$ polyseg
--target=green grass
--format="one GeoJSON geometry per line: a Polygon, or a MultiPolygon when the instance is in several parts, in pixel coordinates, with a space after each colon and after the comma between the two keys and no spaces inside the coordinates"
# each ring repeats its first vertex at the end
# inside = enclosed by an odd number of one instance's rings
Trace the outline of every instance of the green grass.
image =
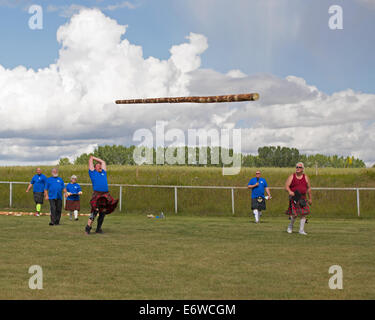
{"type": "MultiPolygon", "coordinates": [[[[147,166],[138,167],[132,166],[109,166],[108,172],[109,183],[116,184],[186,185],[223,186],[246,186],[249,180],[254,174],[256,168],[243,168],[238,175],[230,176],[223,176],[220,168],[209,167],[147,166]]],[[[178,193],[179,215],[203,215],[232,216],[230,190],[202,190],[180,189],[178,193]]],[[[174,189],[158,189],[130,188],[123,188],[123,212],[130,213],[150,213],[157,214],[161,211],[169,213],[174,212],[174,189]]],[[[332,168],[318,169],[318,176],[314,169],[309,168],[305,170],[310,177],[313,187],[375,187],[375,169],[336,169],[332,168]]],[[[356,218],[357,213],[355,191],[313,191],[314,198],[313,213],[315,217],[356,218]]],[[[25,194],[26,185],[13,185],[13,207],[9,209],[9,185],[0,185],[0,192],[3,196],[0,200],[0,206],[1,210],[22,211],[29,211],[34,209],[32,194],[25,194]]],[[[29,181],[34,173],[36,167],[0,167],[1,181],[29,181]]],[[[296,169],[290,168],[263,168],[262,173],[271,187],[279,187],[284,185],[286,179],[296,169]]],[[[274,216],[283,216],[288,202],[286,192],[282,190],[273,190],[273,201],[268,202],[268,214],[274,216]]],[[[235,208],[236,216],[247,216],[250,205],[249,190],[235,190],[235,208]]],[[[360,191],[361,213],[362,217],[375,217],[375,207],[373,203],[375,191],[360,191]]],[[[66,183],[74,172],[78,176],[79,182],[90,182],[87,171],[87,166],[70,166],[61,166],[60,174],[66,183]]],[[[89,201],[91,193],[91,186],[84,186],[81,204],[83,210],[89,211],[89,201]]],[[[119,197],[119,188],[114,186],[110,190],[114,197],[119,197]]],[[[44,173],[48,175],[52,167],[43,167],[44,173]]],[[[44,205],[43,211],[48,212],[48,205],[44,205]]]]}
{"type": "Polygon", "coordinates": [[[22,217],[0,216],[0,299],[375,299],[375,253],[373,249],[375,237],[375,219],[341,219],[313,218],[306,227],[308,236],[286,233],[288,219],[264,215],[262,224],[249,223],[249,218],[241,217],[182,216],[168,215],[166,220],[147,219],[145,215],[113,215],[106,217],[103,228],[106,234],[85,236],[82,232],[87,218],[81,217],[79,222],[72,222],[63,217],[61,226],[53,227],[48,226],[49,217],[22,217]],[[44,290],[30,290],[28,286],[28,268],[32,265],[41,265],[44,273],[44,290]],[[329,275],[328,270],[331,265],[341,265],[344,275],[344,290],[329,290],[328,285],[329,275]]]}

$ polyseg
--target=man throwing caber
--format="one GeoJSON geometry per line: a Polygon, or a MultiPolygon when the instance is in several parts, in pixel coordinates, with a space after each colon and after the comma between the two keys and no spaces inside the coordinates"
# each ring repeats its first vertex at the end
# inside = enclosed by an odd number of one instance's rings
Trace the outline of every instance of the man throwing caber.
{"type": "Polygon", "coordinates": [[[255,223],[259,223],[261,214],[261,211],[266,210],[266,203],[264,194],[266,190],[267,195],[270,200],[271,196],[267,183],[265,179],[261,177],[261,173],[258,169],[255,174],[256,176],[250,180],[248,184],[248,188],[252,191],[251,199],[252,197],[251,208],[253,210],[255,221],[255,223]]]}
{"type": "Polygon", "coordinates": [[[44,194],[44,190],[47,179],[47,178],[42,172],[40,168],[36,168],[36,174],[33,176],[31,181],[26,190],[27,194],[31,188],[32,187],[33,187],[33,191],[34,201],[36,205],[36,211],[35,216],[40,216],[41,210],[41,205],[43,204],[44,194]]]}
{"type": "Polygon", "coordinates": [[[88,164],[89,168],[89,175],[92,183],[93,189],[93,194],[90,203],[91,208],[91,212],[85,231],[87,235],[90,234],[91,229],[96,216],[99,215],[97,224],[96,233],[102,233],[101,227],[103,223],[105,215],[112,213],[115,209],[118,203],[118,199],[115,200],[110,194],[108,190],[107,173],[106,163],[102,160],[93,156],[90,156],[88,164]],[[94,161],[96,162],[94,166],[94,161]]]}

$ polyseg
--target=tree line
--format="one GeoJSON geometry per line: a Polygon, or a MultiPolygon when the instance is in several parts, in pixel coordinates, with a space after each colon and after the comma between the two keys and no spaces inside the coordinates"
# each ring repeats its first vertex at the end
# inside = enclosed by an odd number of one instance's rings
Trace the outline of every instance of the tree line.
{"type": "MultiPolygon", "coordinates": [[[[363,161],[354,157],[347,157],[336,155],[328,155],[318,154],[310,155],[300,154],[299,150],[294,148],[275,146],[265,146],[258,148],[258,155],[241,154],[241,165],[244,167],[293,167],[296,163],[300,161],[304,163],[306,167],[317,167],[322,168],[326,167],[343,168],[361,168],[366,167],[363,161]]],[[[177,154],[179,149],[184,152],[185,158],[184,165],[222,167],[224,163],[221,152],[225,151],[231,156],[233,156],[233,149],[221,149],[221,147],[209,147],[205,148],[191,147],[177,147],[174,153],[177,154]],[[194,154],[195,151],[197,163],[193,163],[189,162],[189,155],[194,154]],[[207,161],[203,163],[198,161],[200,153],[205,155],[207,161]]],[[[133,154],[136,147],[132,146],[128,147],[120,145],[107,145],[97,147],[92,154],[104,160],[108,165],[136,165],[133,154]]],[[[58,165],[81,164],[87,164],[90,154],[84,153],[75,159],[72,164],[68,158],[61,158],[58,165]]],[[[153,153],[153,164],[156,165],[156,149],[152,148],[147,150],[153,153]]],[[[165,153],[167,148],[161,148],[160,152],[165,153]]]]}

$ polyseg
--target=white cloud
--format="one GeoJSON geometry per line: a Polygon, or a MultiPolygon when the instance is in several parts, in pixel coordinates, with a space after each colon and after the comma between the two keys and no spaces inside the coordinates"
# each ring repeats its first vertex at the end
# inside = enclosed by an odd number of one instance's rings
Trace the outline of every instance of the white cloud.
{"type": "Polygon", "coordinates": [[[231,70],[226,75],[212,70],[200,68],[200,55],[208,48],[207,39],[202,35],[191,33],[183,44],[172,46],[169,59],[143,58],[142,47],[131,44],[124,36],[127,28],[106,16],[97,9],[81,9],[80,14],[73,15],[69,22],[58,29],[57,38],[61,45],[58,61],[45,69],[33,70],[21,66],[10,70],[0,66],[0,120],[0,164],[43,163],[56,163],[57,159],[67,156],[72,159],[81,153],[90,151],[98,144],[132,144],[132,134],[139,128],[153,128],[157,120],[168,121],[168,128],[178,128],[185,131],[189,128],[216,128],[243,127],[243,151],[256,153],[258,146],[277,145],[296,147],[303,152],[354,155],[370,163],[375,162],[375,95],[345,90],[328,96],[301,78],[290,76],[284,79],[268,74],[246,75],[240,70],[231,70]],[[117,99],[193,95],[210,95],[236,93],[260,92],[260,100],[256,102],[226,104],[188,105],[117,105],[113,103],[117,99]]]}

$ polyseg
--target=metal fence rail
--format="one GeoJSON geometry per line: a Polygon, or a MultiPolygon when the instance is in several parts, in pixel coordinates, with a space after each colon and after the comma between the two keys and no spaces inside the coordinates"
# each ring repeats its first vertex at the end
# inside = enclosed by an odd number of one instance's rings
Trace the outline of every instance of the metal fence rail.
{"type": "MultiPolygon", "coordinates": [[[[222,186],[193,186],[159,185],[145,185],[123,184],[109,184],[110,187],[119,187],[119,211],[122,211],[122,191],[124,187],[133,188],[165,188],[174,190],[174,210],[177,215],[178,211],[178,189],[220,189],[231,190],[231,196],[232,214],[236,213],[235,212],[235,205],[234,190],[249,189],[246,187],[222,186]]],[[[316,187],[311,190],[334,190],[351,191],[355,191],[356,193],[357,215],[360,216],[360,190],[370,190],[375,191],[375,188],[362,187],[342,188],[316,187]]],[[[0,184],[9,184],[9,208],[12,208],[13,204],[13,184],[21,184],[28,185],[29,182],[1,181],[0,181],[0,184]]],[[[283,190],[285,187],[270,187],[271,190],[283,190]]],[[[91,186],[91,183],[80,183],[80,185],[85,186],[91,186]]],[[[65,196],[64,198],[64,205],[65,203],[65,196]]]]}

